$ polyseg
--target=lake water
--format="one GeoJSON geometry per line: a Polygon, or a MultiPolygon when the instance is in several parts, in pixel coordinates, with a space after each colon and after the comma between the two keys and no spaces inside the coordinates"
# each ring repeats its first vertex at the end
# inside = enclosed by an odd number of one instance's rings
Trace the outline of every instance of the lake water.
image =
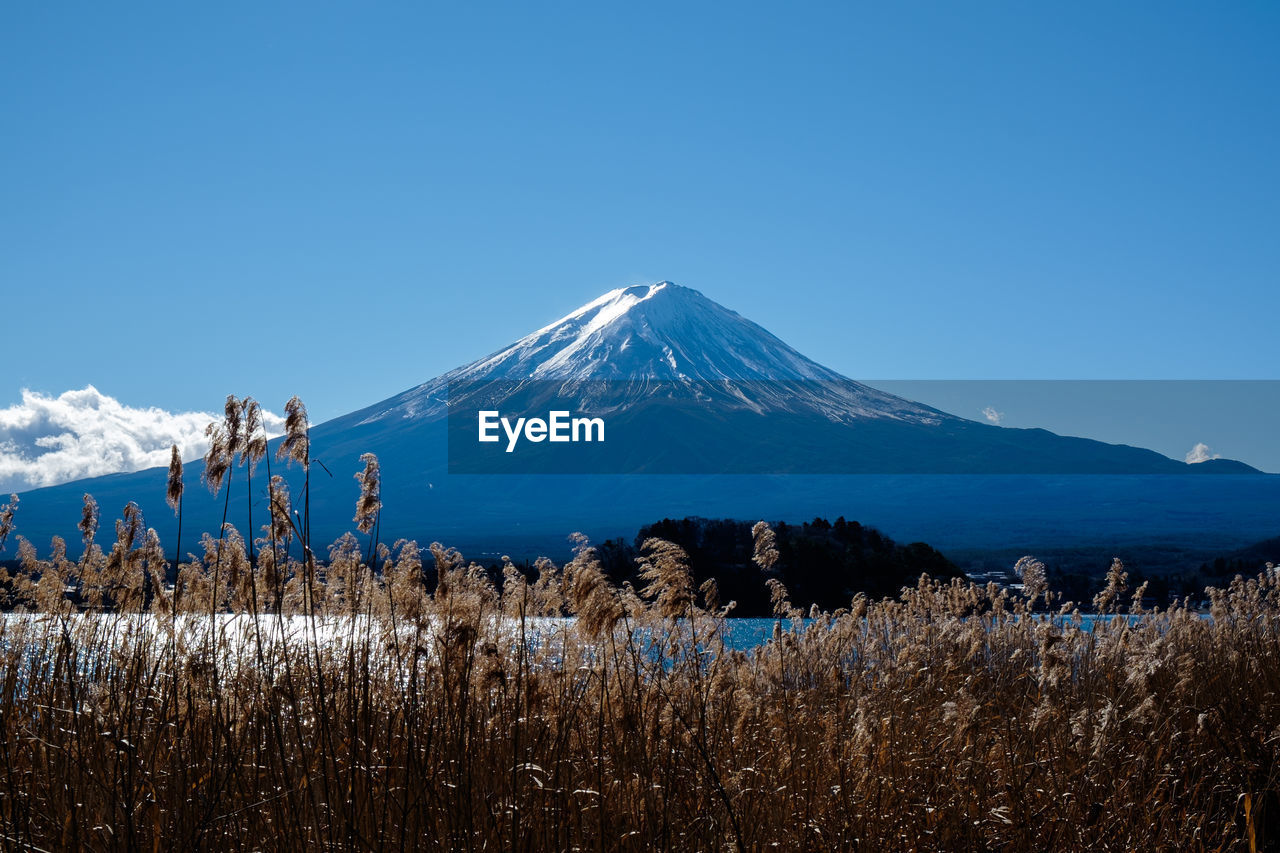
{"type": "MultiPolygon", "coordinates": [[[[311,636],[311,625],[305,617],[291,616],[281,620],[273,615],[262,617],[255,632],[253,621],[245,615],[219,615],[220,635],[230,648],[242,643],[252,644],[258,636],[269,645],[277,640],[282,626],[285,635],[297,640],[311,636]]],[[[725,620],[724,640],[727,647],[734,650],[748,652],[762,645],[774,636],[779,621],[771,618],[730,618],[725,620]]],[[[345,617],[316,619],[316,635],[322,644],[341,643],[353,636],[359,641],[364,635],[364,618],[357,617],[356,627],[345,617]]],[[[72,619],[99,619],[112,634],[140,626],[159,627],[150,616],[134,616],[120,615],[90,616],[81,613],[72,619]]],[[[526,625],[531,641],[550,639],[573,619],[545,618],[531,618],[526,625]]],[[[1120,616],[1082,615],[1081,628],[1088,632],[1098,623],[1121,617],[1134,622],[1142,617],[1126,615],[1120,616]]],[[[25,614],[4,614],[6,620],[50,621],[51,626],[57,624],[51,617],[25,614]]],[[[1069,617],[1044,615],[1036,617],[1062,622],[1068,621],[1069,617]]],[[[783,619],[781,623],[782,631],[789,631],[792,626],[791,621],[783,619]]],[[[204,621],[205,616],[183,616],[183,620],[204,621]]],[[[807,627],[816,620],[804,619],[800,624],[807,627]]]]}

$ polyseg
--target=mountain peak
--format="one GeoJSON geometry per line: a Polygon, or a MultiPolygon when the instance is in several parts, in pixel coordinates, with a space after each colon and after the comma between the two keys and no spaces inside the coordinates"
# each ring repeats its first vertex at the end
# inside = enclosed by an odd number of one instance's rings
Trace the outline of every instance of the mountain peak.
{"type": "Polygon", "coordinates": [[[693,289],[665,281],[614,289],[492,355],[456,371],[458,379],[633,379],[656,380],[719,379],[834,379],[840,377],[808,359],[760,327],[693,289]]]}
{"type": "Polygon", "coordinates": [[[547,381],[568,386],[585,381],[613,380],[636,386],[625,393],[642,396],[658,383],[681,387],[728,382],[738,386],[734,400],[756,409],[799,406],[795,388],[784,389],[776,383],[807,382],[813,398],[807,405],[833,418],[883,416],[933,422],[940,413],[860,385],[811,360],[759,326],[694,289],[666,281],[615,288],[505,348],[355,415],[364,422],[395,416],[414,418],[430,417],[444,412],[450,383],[547,381]]]}
{"type": "Polygon", "coordinates": [[[694,303],[701,302],[714,304],[698,291],[666,280],[652,284],[640,284],[611,290],[535,332],[526,338],[536,336],[553,329],[568,327],[582,328],[590,326],[593,331],[612,322],[638,305],[660,298],[664,302],[694,303]]]}
{"type": "Polygon", "coordinates": [[[670,297],[707,299],[700,291],[668,280],[664,280],[651,284],[641,284],[615,290],[609,293],[633,296],[641,300],[654,297],[660,294],[670,297]]]}
{"type": "Polygon", "coordinates": [[[644,299],[667,287],[674,287],[674,283],[663,281],[655,284],[643,285],[636,285],[610,292],[613,293],[619,293],[624,296],[630,296],[639,299],[644,299]]]}

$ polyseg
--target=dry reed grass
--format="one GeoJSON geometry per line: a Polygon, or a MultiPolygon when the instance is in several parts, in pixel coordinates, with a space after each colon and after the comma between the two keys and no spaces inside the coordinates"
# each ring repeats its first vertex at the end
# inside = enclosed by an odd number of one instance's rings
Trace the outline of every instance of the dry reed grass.
{"type": "MultiPolygon", "coordinates": [[[[179,565],[172,589],[161,581],[172,570],[157,539],[127,508],[107,552],[93,543],[99,513],[86,495],[79,560],[57,539],[45,560],[19,538],[20,569],[6,584],[18,613],[0,621],[0,842],[6,849],[249,850],[810,850],[1275,849],[1280,843],[1280,572],[1274,569],[1211,592],[1211,621],[1181,605],[1145,611],[1117,561],[1096,604],[1111,620],[1086,621],[1044,589],[1040,565],[1020,564],[1030,596],[1061,611],[1057,619],[1035,617],[1029,597],[998,588],[927,579],[892,600],[853,599],[849,608],[803,622],[774,576],[772,530],[756,526],[757,559],[774,593],[778,619],[772,639],[749,653],[726,645],[727,613],[711,583],[695,591],[683,551],[661,539],[645,542],[641,590],[612,585],[585,539],[565,567],[541,561],[534,579],[508,563],[500,583],[450,548],[378,543],[378,461],[365,456],[356,520],[366,542],[348,534],[319,562],[311,548],[305,502],[295,514],[282,479],[269,476],[269,519],[248,543],[231,525],[202,539],[202,555],[179,565]]],[[[232,398],[205,476],[219,486],[266,454],[244,430],[246,404],[232,398]]],[[[292,400],[281,456],[309,468],[305,409],[292,400]]],[[[180,514],[181,468],[176,462],[167,497],[180,514]]],[[[12,503],[0,510],[0,537],[13,527],[12,503]]]]}

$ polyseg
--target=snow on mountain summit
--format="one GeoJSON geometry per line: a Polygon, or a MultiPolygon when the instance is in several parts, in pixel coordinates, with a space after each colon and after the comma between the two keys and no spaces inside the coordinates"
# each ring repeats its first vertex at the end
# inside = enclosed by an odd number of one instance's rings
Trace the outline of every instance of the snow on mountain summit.
{"type": "Polygon", "coordinates": [[[444,412],[449,383],[481,383],[489,380],[570,383],[600,380],[636,383],[637,394],[657,383],[690,386],[701,383],[730,383],[744,407],[761,410],[799,406],[820,411],[832,419],[879,417],[934,422],[942,413],[856,383],[806,357],[758,325],[692,289],[664,281],[615,289],[496,352],[358,413],[363,423],[398,416],[412,418],[430,417],[444,412]],[[795,382],[814,391],[796,399],[795,382]],[[789,390],[769,387],[771,383],[794,383],[789,390]]]}
{"type": "Polygon", "coordinates": [[[452,379],[532,379],[547,380],[596,379],[623,380],[740,379],[744,380],[839,379],[838,375],[814,363],[760,327],[691,289],[665,281],[613,290],[492,355],[456,372],[452,379]]]}

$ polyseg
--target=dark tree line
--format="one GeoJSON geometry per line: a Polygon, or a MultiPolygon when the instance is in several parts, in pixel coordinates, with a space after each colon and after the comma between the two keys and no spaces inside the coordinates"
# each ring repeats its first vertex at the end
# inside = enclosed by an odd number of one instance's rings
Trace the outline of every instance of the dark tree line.
{"type": "MultiPolygon", "coordinates": [[[[828,612],[846,606],[859,591],[871,597],[896,596],[903,586],[914,585],[922,572],[940,579],[964,576],[942,553],[923,543],[899,544],[876,530],[840,517],[833,523],[821,518],[799,525],[776,523],[774,527],[779,558],[775,572],[790,593],[793,603],[806,610],[813,604],[828,612]]],[[[768,592],[758,566],[753,561],[752,522],[691,517],[678,520],[667,518],[642,528],[631,544],[620,538],[608,541],[598,548],[602,565],[615,582],[629,581],[638,585],[635,560],[645,539],[656,537],[676,543],[688,553],[696,583],[712,578],[717,581],[722,602],[737,601],[732,616],[761,617],[772,615],[768,592]]]]}

